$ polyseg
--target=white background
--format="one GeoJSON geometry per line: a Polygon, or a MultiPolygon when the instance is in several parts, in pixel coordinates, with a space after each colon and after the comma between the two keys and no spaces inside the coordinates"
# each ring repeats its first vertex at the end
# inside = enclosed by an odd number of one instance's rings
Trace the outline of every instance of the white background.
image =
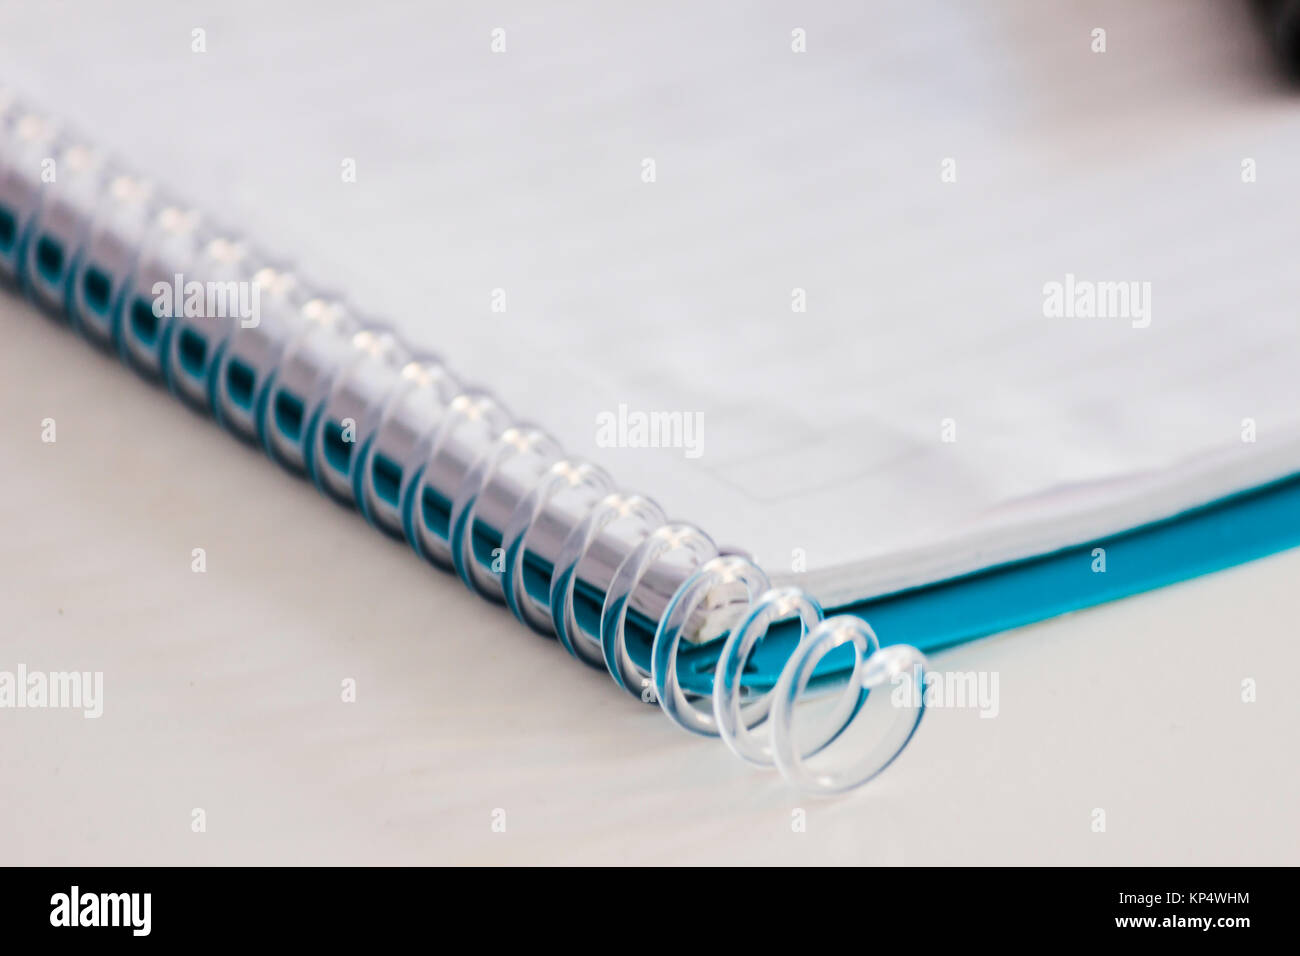
{"type": "MultiPolygon", "coordinates": [[[[810,801],[731,757],[718,742],[692,737],[449,579],[12,297],[0,298],[0,669],[103,671],[105,714],[0,709],[0,862],[45,864],[558,862],[1085,863],[1299,863],[1300,551],[992,638],[937,656],[936,667],[999,674],[1000,716],[934,709],[899,762],[869,788],[835,801],[810,801]],[[207,573],[191,573],[191,550],[206,549],[207,573]],[[58,442],[41,443],[41,420],[53,417],[58,442]],[[1242,680],[1257,681],[1258,702],[1241,702],[1242,680]],[[340,701],[343,680],[357,681],[357,703],[340,701]],[[193,809],[206,811],[207,832],[191,832],[193,809]],[[807,810],[807,832],[791,832],[795,809],[807,810]],[[1092,832],[1094,809],[1106,811],[1106,833],[1092,832]]],[[[809,346],[831,342],[844,378],[881,363],[923,398],[934,393],[881,346],[945,296],[986,303],[1025,262],[954,278],[953,265],[983,251],[978,228],[936,260],[924,228],[904,248],[841,200],[880,172],[937,171],[937,155],[988,156],[987,130],[1038,143],[1023,167],[1076,166],[1136,190],[1138,161],[1156,168],[1151,185],[1225,210],[1240,196],[1271,229],[1294,229],[1296,109],[1260,70],[1260,39],[1233,3],[1026,2],[752,5],[659,4],[628,16],[603,5],[561,4],[563,22],[534,5],[465,8],[432,28],[425,4],[0,4],[5,78],[181,191],[204,201],[390,315],[575,446],[597,407],[653,403],[667,386],[693,408],[716,402],[705,463],[734,452],[710,373],[722,359],[755,358],[748,318],[785,311],[791,285],[819,288],[809,346]],[[859,317],[875,279],[894,277],[886,252],[935,266],[859,317]],[[509,69],[486,66],[489,27],[511,23],[509,69]],[[1256,193],[1240,193],[1238,160],[1246,149],[1265,160],[1256,193]],[[545,76],[559,76],[555,110],[538,110],[525,98],[545,76]],[[790,59],[788,26],[796,14],[810,27],[808,59],[790,59]],[[1109,62],[1085,52],[1095,17],[1111,25],[1109,62]],[[640,189],[639,159],[660,153],[660,194],[640,189]],[[555,356],[546,345],[567,322],[584,355],[555,356]],[[512,310],[498,321],[487,313],[488,289],[508,285],[512,310]],[[339,156],[359,157],[357,190],[338,184],[339,156]],[[189,54],[190,26],[209,27],[207,58],[189,54]],[[892,93],[899,77],[924,98],[915,110],[892,93]],[[661,346],[666,317],[690,345],[661,346]],[[917,140],[879,135],[918,121],[917,140]],[[724,54],[744,68],[717,79],[724,54]],[[870,124],[852,104],[871,92],[870,124]],[[1054,83],[1078,110],[1061,111],[1054,83]]],[[[1083,190],[1053,209],[1104,210],[1097,277],[1168,277],[1155,322],[1176,319],[1178,295],[1226,330],[1216,358],[1280,361],[1263,310],[1295,307],[1294,242],[1173,205],[1129,209],[1083,190]],[[1243,267],[1226,275],[1156,241],[1177,227],[1189,246],[1243,267]]],[[[659,457],[613,469],[731,542],[805,514],[729,494],[713,514],[679,505],[678,461],[659,457]]],[[[815,379],[797,395],[774,376],[753,379],[778,405],[806,408],[768,426],[778,452],[819,419],[818,363],[773,347],[765,360],[815,379]]],[[[1084,220],[1048,216],[1026,237],[1038,263],[1015,288],[1037,310],[1039,283],[1067,271],[1047,254],[1084,220]]],[[[1014,182],[1022,167],[983,169],[962,159],[960,183],[1014,182]]],[[[1232,436],[1256,394],[1211,409],[1232,436]]],[[[1297,378],[1246,377],[1283,406],[1297,378]]],[[[802,483],[807,461],[787,456],[766,478],[802,483]]],[[[1179,405],[1159,427],[1203,427],[1213,415],[1178,417],[1179,405]]],[[[836,530],[835,542],[853,550],[880,542],[836,530]]],[[[846,461],[836,421],[823,457],[846,461]]],[[[936,501],[917,494],[897,506],[932,512],[936,501]]],[[[1119,326],[1099,333],[1147,349],[1119,326]]],[[[1124,427],[1154,427],[1135,410],[1124,427]]]]}
{"type": "Polygon", "coordinates": [[[1,862],[39,864],[421,862],[1300,863],[1297,676],[1300,672],[1300,552],[1295,551],[1141,596],[976,642],[936,658],[939,668],[999,672],[1000,716],[932,709],[903,757],[872,785],[842,799],[809,801],[733,758],[718,741],[690,737],[586,667],[333,504],[15,299],[0,300],[0,386],[4,455],[0,478],[0,669],[104,671],[104,716],[92,721],[70,711],[0,710],[1,862]],[[207,549],[207,574],[190,572],[192,548],[207,549]],[[57,443],[39,441],[44,417],[57,419],[57,443]],[[193,807],[207,811],[207,833],[190,832],[193,807]],[[1257,680],[1258,702],[1241,702],[1242,679],[1257,680]],[[357,703],[340,702],[343,679],[357,680],[357,703]],[[792,810],[807,809],[807,833],[791,832],[792,810]],[[507,833],[490,831],[493,809],[506,809],[507,833]],[[1107,832],[1091,833],[1093,808],[1106,810],[1107,832]]]}

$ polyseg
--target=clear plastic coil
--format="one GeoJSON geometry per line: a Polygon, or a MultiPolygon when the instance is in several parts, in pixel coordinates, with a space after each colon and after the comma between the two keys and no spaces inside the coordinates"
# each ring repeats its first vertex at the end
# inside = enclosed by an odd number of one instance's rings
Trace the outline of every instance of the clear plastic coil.
{"type": "Polygon", "coordinates": [[[569,456],[544,430],[518,421],[492,393],[463,384],[438,357],[409,347],[396,332],[308,282],[282,263],[79,142],[0,87],[0,278],[138,371],[295,472],[387,534],[405,540],[423,559],[458,575],[471,590],[507,608],[533,630],[556,636],[573,657],[607,670],[616,683],[693,733],[714,736],[750,765],[773,766],[804,791],[834,793],[857,787],[887,767],[908,743],[923,714],[924,658],[911,646],[881,647],[867,622],[849,615],[826,619],[814,598],[795,588],[772,589],[763,570],[742,555],[722,554],[703,530],[670,520],[650,498],[620,490],[601,467],[569,456]],[[225,291],[224,308],[213,309],[213,289],[225,291]],[[760,653],[774,629],[785,635],[760,653]]]}

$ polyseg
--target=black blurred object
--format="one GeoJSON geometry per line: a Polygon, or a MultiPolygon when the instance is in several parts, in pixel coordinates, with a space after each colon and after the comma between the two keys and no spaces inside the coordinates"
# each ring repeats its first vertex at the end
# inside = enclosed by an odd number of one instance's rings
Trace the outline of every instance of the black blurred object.
{"type": "Polygon", "coordinates": [[[1257,0],[1255,5],[1268,29],[1273,45],[1281,59],[1284,67],[1293,78],[1300,78],[1300,0],[1257,0]]]}

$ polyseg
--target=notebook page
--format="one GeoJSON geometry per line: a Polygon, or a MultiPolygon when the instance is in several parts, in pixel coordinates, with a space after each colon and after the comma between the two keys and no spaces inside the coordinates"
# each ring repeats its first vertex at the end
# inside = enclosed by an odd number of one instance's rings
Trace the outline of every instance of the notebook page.
{"type": "Polygon", "coordinates": [[[8,9],[3,37],[8,79],[122,155],[378,312],[585,455],[729,544],[748,548],[776,575],[794,574],[828,604],[875,594],[1089,539],[1300,469],[1300,271],[1293,267],[1300,108],[1274,81],[1247,11],[1207,2],[1100,3],[1077,9],[1027,2],[917,3],[865,11],[851,3],[718,5],[502,4],[483,11],[448,5],[225,4],[181,9],[169,4],[94,5],[8,9]],[[1113,315],[1049,315],[1045,286],[1122,282],[1134,295],[1113,315]],[[642,448],[637,415],[678,413],[677,447],[642,448]],[[354,159],[357,182],[342,182],[340,166],[354,159]],[[1106,29],[1106,52],[1092,52],[1096,27],[1106,29]],[[205,30],[205,52],[193,51],[193,29],[205,30]]]}

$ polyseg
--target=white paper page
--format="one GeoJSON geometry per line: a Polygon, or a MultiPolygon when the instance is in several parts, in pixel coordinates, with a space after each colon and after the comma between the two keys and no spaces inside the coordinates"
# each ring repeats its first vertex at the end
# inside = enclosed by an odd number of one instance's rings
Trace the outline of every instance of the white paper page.
{"type": "Polygon", "coordinates": [[[1275,81],[1246,6],[1203,2],[1059,4],[937,1],[893,4],[495,4],[490,9],[436,4],[275,3],[5,5],[1,38],[7,79],[108,146],[395,324],[582,454],[781,575],[806,556],[805,586],[831,604],[1090,539],[1300,469],[1300,270],[1294,266],[1300,204],[1300,101],[1275,81]],[[1044,316],[1044,285],[1066,279],[1150,283],[1149,313],[1100,318],[1044,316]],[[620,409],[703,416],[699,449],[601,447],[597,418],[620,409]],[[342,182],[343,160],[356,160],[357,182],[342,182]],[[1106,30],[1106,52],[1092,52],[1094,27],[1106,30]],[[193,29],[204,29],[206,52],[193,52],[193,29]],[[1242,442],[1244,420],[1255,422],[1256,442],[1242,442]]]}

